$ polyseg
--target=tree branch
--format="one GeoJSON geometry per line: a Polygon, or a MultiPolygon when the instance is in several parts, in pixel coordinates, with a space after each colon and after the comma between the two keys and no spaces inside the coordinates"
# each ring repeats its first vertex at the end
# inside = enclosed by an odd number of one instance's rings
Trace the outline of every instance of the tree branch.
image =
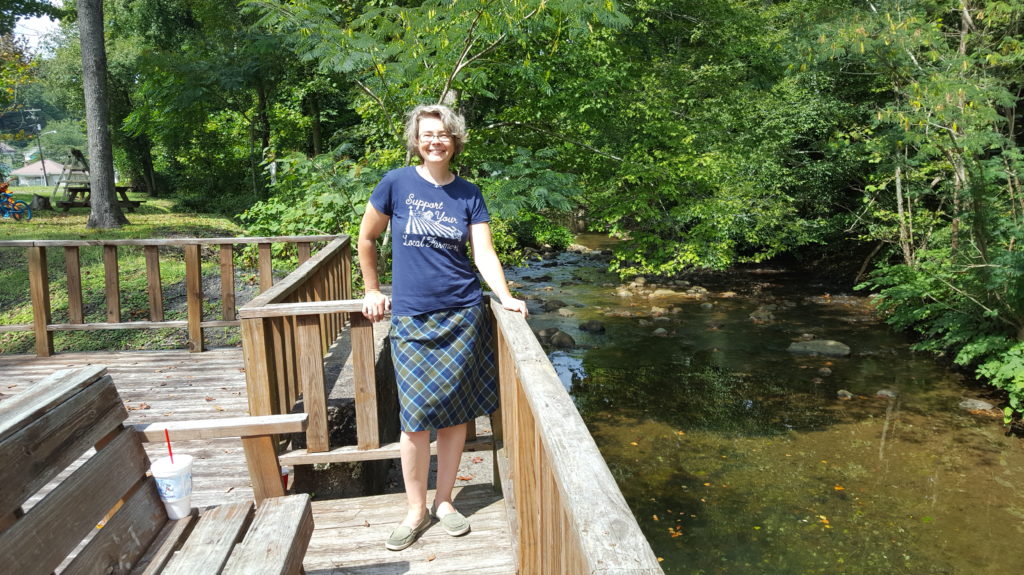
{"type": "MultiPolygon", "coordinates": [[[[473,56],[468,56],[470,50],[477,39],[474,34],[477,25],[483,13],[482,9],[477,14],[471,26],[466,39],[466,45],[451,73],[446,80],[445,85],[438,100],[439,103],[443,103],[448,94],[455,79],[461,71],[477,60],[491,52],[505,40],[508,36],[508,32],[503,32],[495,40],[473,56]]],[[[525,22],[537,14],[540,8],[534,8],[534,9],[519,20],[525,22]]]]}
{"type": "Polygon", "coordinates": [[[623,158],[603,151],[597,148],[546,129],[526,123],[515,121],[510,122],[501,122],[488,125],[483,129],[492,129],[501,128],[507,126],[512,126],[526,128],[558,139],[581,147],[601,156],[621,162],[625,162],[623,158]]]}

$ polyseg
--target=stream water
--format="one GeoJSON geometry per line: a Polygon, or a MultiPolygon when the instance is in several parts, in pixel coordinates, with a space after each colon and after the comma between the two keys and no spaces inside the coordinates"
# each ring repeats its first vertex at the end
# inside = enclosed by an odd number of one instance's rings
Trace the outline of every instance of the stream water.
{"type": "MultiPolygon", "coordinates": [[[[514,287],[528,297],[534,330],[558,328],[575,339],[574,347],[550,350],[550,355],[667,574],[745,573],[982,574],[1017,570],[1024,559],[1024,482],[1024,453],[1020,438],[1006,436],[998,412],[961,408],[964,399],[995,400],[928,356],[912,352],[906,339],[875,319],[868,297],[830,292],[798,276],[767,267],[691,280],[691,285],[666,286],[677,294],[650,298],[651,287],[622,285],[599,256],[565,253],[509,272],[514,287]],[[786,351],[791,343],[812,338],[841,341],[852,350],[844,357],[800,355],[786,351]],[[589,319],[603,322],[604,333],[584,332],[579,325],[589,319]]],[[[607,248],[608,239],[584,234],[577,241],[591,249],[607,248]]]]}

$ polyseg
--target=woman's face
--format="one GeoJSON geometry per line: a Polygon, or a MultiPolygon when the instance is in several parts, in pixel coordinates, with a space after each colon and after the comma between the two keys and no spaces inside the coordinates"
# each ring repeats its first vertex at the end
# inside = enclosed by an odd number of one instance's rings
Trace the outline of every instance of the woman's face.
{"type": "Polygon", "coordinates": [[[419,154],[425,163],[442,163],[447,164],[451,159],[454,148],[454,141],[442,122],[439,118],[429,116],[420,118],[418,128],[418,148],[419,154]]]}

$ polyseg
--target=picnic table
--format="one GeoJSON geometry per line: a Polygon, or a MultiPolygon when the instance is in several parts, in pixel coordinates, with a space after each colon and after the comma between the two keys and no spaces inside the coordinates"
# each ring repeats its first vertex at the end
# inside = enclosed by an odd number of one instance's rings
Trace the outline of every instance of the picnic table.
{"type": "MultiPolygon", "coordinates": [[[[89,182],[78,182],[66,184],[64,197],[56,201],[56,205],[66,212],[73,207],[90,207],[90,202],[91,190],[89,182]]],[[[119,198],[118,202],[120,206],[131,212],[143,204],[143,200],[130,200],[126,194],[134,188],[130,186],[115,186],[115,191],[119,198]]]]}
{"type": "Polygon", "coordinates": [[[127,410],[104,366],[59,371],[13,398],[0,402],[0,499],[0,549],[4,573],[49,574],[62,566],[62,573],[254,573],[301,574],[302,562],[314,528],[309,495],[283,496],[273,434],[298,432],[305,428],[306,414],[260,417],[245,417],[126,427],[127,410]],[[193,511],[181,520],[169,520],[153,479],[145,473],[150,466],[142,441],[162,441],[166,430],[176,440],[241,436],[257,501],[228,504],[193,511]],[[32,496],[42,489],[46,494],[36,502],[32,496]]]}

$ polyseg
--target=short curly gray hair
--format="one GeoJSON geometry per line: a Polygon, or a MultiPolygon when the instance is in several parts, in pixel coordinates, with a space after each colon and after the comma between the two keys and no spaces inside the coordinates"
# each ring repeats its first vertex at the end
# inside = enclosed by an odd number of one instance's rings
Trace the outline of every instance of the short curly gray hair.
{"type": "Polygon", "coordinates": [[[468,136],[463,116],[447,106],[441,105],[419,105],[410,112],[407,119],[405,131],[407,148],[410,153],[419,156],[418,128],[421,119],[425,117],[432,117],[440,119],[448,132],[453,136],[454,147],[452,158],[462,152],[468,136]]]}

